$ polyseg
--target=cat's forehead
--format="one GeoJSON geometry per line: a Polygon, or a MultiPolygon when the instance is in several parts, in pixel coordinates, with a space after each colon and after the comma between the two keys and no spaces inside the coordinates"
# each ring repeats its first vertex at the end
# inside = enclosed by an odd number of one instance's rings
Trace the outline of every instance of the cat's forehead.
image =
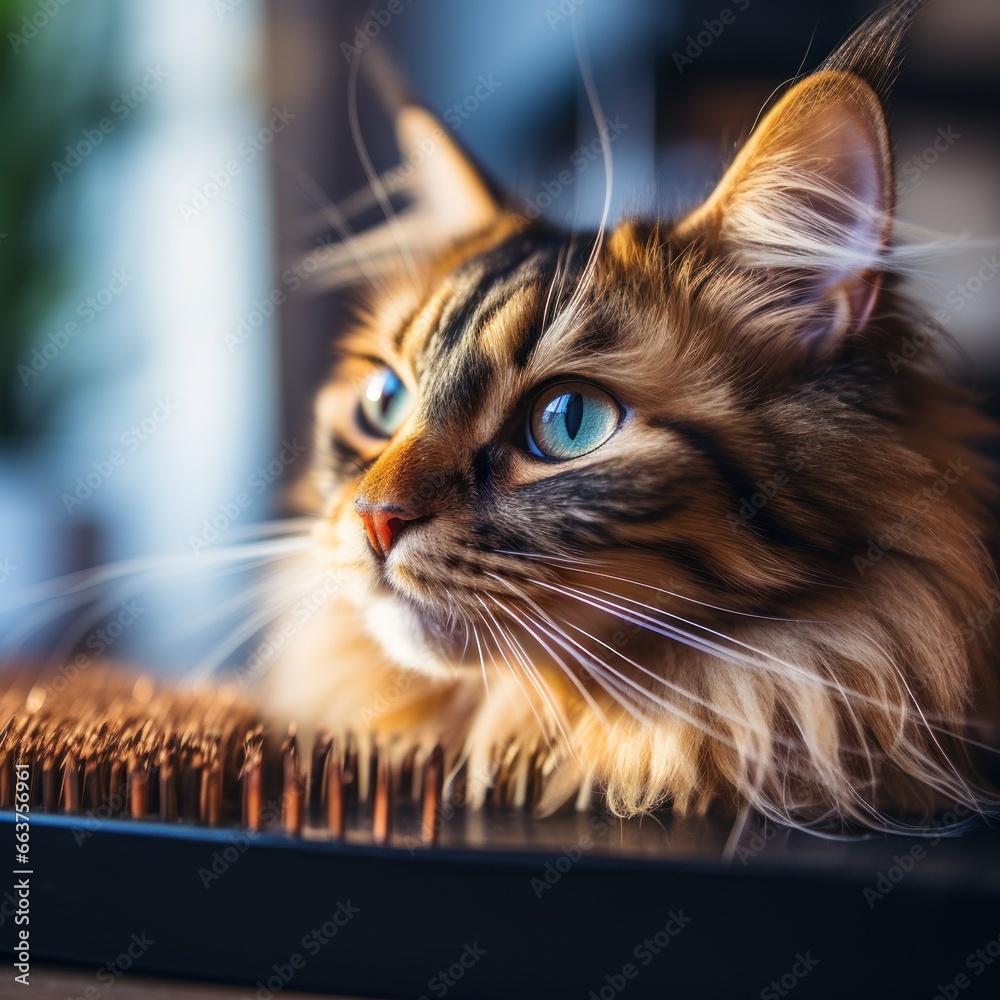
{"type": "Polygon", "coordinates": [[[529,364],[561,295],[576,286],[589,249],[585,241],[548,233],[527,233],[510,236],[472,255],[457,255],[452,265],[439,267],[419,289],[410,287],[396,297],[389,310],[382,309],[378,326],[386,361],[397,364],[420,387],[421,403],[435,422],[469,417],[478,409],[489,389],[501,383],[516,383],[529,364]]]}
{"type": "Polygon", "coordinates": [[[502,233],[490,243],[458,248],[429,272],[418,285],[404,275],[391,299],[382,295],[361,337],[361,353],[377,356],[418,392],[417,405],[426,418],[420,425],[435,428],[481,426],[482,436],[489,436],[514,405],[551,378],[573,377],[604,384],[614,393],[617,379],[634,385],[636,365],[648,367],[651,349],[649,330],[663,319],[663,271],[642,257],[646,239],[630,226],[620,227],[600,241],[595,233],[565,233],[549,229],[502,233]]]}
{"type": "Polygon", "coordinates": [[[404,327],[399,330],[398,349],[410,357],[416,371],[431,370],[464,352],[479,351],[501,355],[524,353],[535,328],[543,322],[544,301],[539,308],[539,297],[554,293],[558,275],[572,281],[576,255],[568,240],[549,234],[515,234],[438,272],[432,277],[404,327]]]}

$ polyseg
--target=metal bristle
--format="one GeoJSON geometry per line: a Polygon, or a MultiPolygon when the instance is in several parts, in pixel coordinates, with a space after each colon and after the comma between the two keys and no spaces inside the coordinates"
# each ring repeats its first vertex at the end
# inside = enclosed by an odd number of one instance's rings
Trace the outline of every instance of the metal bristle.
{"type": "Polygon", "coordinates": [[[128,678],[95,668],[67,686],[11,683],[0,699],[0,775],[0,806],[10,805],[14,762],[30,765],[32,807],[41,811],[83,815],[97,820],[124,817],[137,821],[185,822],[307,837],[393,846],[438,844],[451,822],[459,829],[469,796],[489,810],[534,809],[552,764],[547,750],[511,742],[493,748],[486,777],[463,760],[450,759],[442,745],[407,741],[403,734],[388,738],[365,732],[316,732],[304,754],[294,727],[278,737],[234,689],[216,688],[202,693],[159,689],[147,679],[128,678]]]}

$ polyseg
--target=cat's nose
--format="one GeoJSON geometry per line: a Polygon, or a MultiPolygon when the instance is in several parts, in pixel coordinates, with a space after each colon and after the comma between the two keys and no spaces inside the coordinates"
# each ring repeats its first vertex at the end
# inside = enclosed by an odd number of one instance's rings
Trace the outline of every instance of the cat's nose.
{"type": "Polygon", "coordinates": [[[387,556],[400,533],[410,524],[417,520],[419,516],[404,509],[390,505],[373,503],[360,498],[355,501],[355,508],[363,524],[372,547],[378,555],[387,556]]]}

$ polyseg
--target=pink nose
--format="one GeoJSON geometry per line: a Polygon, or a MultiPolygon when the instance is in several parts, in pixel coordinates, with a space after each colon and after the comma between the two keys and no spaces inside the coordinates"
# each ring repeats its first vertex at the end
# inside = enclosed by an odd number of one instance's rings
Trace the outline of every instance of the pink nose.
{"type": "Polygon", "coordinates": [[[361,519],[372,547],[378,555],[387,556],[402,530],[419,517],[402,509],[384,505],[368,503],[360,500],[355,503],[356,511],[361,519]]]}

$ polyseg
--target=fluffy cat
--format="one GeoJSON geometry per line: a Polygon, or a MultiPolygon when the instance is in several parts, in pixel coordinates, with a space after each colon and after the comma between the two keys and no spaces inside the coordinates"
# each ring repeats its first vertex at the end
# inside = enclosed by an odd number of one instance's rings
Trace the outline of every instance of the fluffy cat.
{"type": "Polygon", "coordinates": [[[526,218],[503,201],[431,115],[415,106],[401,110],[397,128],[413,207],[333,253],[339,281],[363,279],[366,305],[355,328],[337,341],[339,362],[316,404],[316,563],[334,575],[336,592],[260,682],[273,715],[390,741],[400,732],[445,745],[453,764],[467,759],[473,803],[481,803],[501,755],[514,768],[544,760],[543,812],[598,789],[614,812],[628,816],[667,804],[682,813],[750,806],[778,820],[804,826],[844,821],[883,828],[917,825],[943,805],[982,809],[989,800],[967,748],[997,717],[994,629],[966,627],[995,602],[993,469],[976,449],[995,432],[947,377],[936,357],[941,336],[903,287],[915,251],[893,236],[893,164],[884,106],[901,38],[921,3],[905,0],[879,11],[815,72],[790,87],[763,117],[707,201],[682,219],[631,219],[593,233],[568,233],[526,218]]]}

